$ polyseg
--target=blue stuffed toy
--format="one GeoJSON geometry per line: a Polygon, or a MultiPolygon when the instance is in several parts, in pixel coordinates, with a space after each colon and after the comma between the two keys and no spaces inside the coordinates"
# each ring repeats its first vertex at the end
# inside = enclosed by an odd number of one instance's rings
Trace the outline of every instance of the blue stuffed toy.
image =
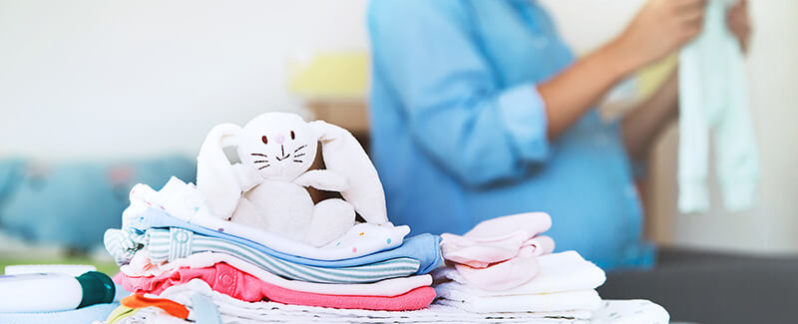
{"type": "Polygon", "coordinates": [[[19,158],[0,161],[0,229],[9,234],[33,242],[58,244],[69,249],[85,251],[101,244],[104,231],[109,228],[121,227],[121,213],[129,204],[129,194],[131,187],[137,183],[144,183],[156,187],[163,186],[172,175],[192,182],[196,174],[196,162],[186,157],[172,156],[149,160],[115,163],[68,163],[45,165],[19,158]]]}

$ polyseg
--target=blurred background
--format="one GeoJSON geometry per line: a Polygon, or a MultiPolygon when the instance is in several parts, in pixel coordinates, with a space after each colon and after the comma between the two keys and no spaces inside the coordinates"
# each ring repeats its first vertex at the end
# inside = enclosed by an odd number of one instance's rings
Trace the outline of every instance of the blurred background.
{"type": "MultiPolygon", "coordinates": [[[[368,48],[365,21],[366,0],[237,1],[235,5],[216,1],[102,1],[0,0],[0,241],[0,265],[67,258],[103,264],[109,261],[101,250],[102,229],[117,225],[131,185],[142,181],[158,189],[173,175],[193,182],[195,155],[207,132],[219,122],[243,123],[262,112],[277,110],[296,112],[342,125],[364,140],[367,136],[368,48]]],[[[675,125],[661,138],[649,163],[650,174],[643,186],[648,237],[661,245],[754,254],[798,254],[798,129],[795,125],[798,115],[798,2],[791,0],[750,1],[754,32],[748,60],[753,119],[761,153],[762,175],[758,204],[752,210],[730,215],[720,206],[716,186],[713,190],[713,207],[710,213],[683,215],[676,210],[676,155],[678,136],[675,125]]],[[[577,53],[586,53],[619,33],[644,1],[546,0],[541,2],[555,17],[563,35],[577,53]]],[[[635,76],[634,86],[618,90],[620,101],[642,99],[674,63],[666,61],[635,76]]],[[[611,99],[605,109],[609,113],[623,112],[611,99]]]]}

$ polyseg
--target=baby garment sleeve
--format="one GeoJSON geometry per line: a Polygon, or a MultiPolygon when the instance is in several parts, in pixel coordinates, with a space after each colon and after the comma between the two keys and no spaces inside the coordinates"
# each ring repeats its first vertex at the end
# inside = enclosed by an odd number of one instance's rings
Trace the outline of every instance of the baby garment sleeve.
{"type": "Polygon", "coordinates": [[[744,58],[738,42],[728,30],[725,23],[726,11],[733,0],[709,0],[703,32],[695,41],[684,48],[680,54],[679,75],[680,109],[680,132],[678,181],[679,185],[678,209],[684,213],[708,211],[709,207],[709,194],[707,183],[710,131],[714,131],[716,171],[722,190],[726,210],[737,211],[748,208],[753,204],[759,175],[759,165],[757,147],[748,109],[749,102],[744,69],[744,58]]]}
{"type": "Polygon", "coordinates": [[[380,74],[395,92],[402,102],[412,137],[427,155],[465,185],[478,186],[504,179],[514,178],[524,173],[528,164],[544,162],[548,154],[547,121],[544,102],[533,84],[523,84],[501,89],[497,76],[478,47],[469,27],[468,9],[462,1],[444,1],[409,0],[405,1],[372,1],[369,20],[373,51],[374,68],[385,72],[380,74]],[[406,17],[413,17],[413,23],[407,23],[406,17]]]}

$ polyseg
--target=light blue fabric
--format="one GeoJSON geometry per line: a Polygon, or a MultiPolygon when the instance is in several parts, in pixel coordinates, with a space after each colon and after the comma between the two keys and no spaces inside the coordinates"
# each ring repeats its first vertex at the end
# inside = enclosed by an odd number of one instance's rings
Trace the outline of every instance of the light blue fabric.
{"type": "Polygon", "coordinates": [[[334,268],[361,266],[398,258],[411,258],[419,261],[419,268],[416,274],[425,274],[437,268],[442,262],[442,258],[439,246],[441,238],[437,235],[425,234],[418,235],[405,239],[400,246],[393,249],[379,252],[360,257],[340,260],[316,260],[293,255],[274,250],[263,245],[244,238],[213,230],[183,221],[159,209],[149,208],[139,219],[131,221],[130,226],[140,231],[144,231],[149,228],[159,228],[176,227],[186,229],[202,235],[234,242],[254,249],[265,254],[288,261],[300,264],[319,267],[334,268]]]}
{"type": "Polygon", "coordinates": [[[135,234],[131,236],[128,230],[108,229],[104,239],[107,251],[121,264],[129,263],[128,252],[147,248],[149,260],[155,264],[182,259],[194,254],[206,252],[222,253],[247,262],[259,268],[287,279],[320,283],[369,283],[391,278],[404,277],[416,273],[419,268],[419,261],[412,258],[398,258],[350,267],[338,267],[334,268],[310,266],[284,260],[259,251],[248,246],[227,240],[198,234],[190,230],[177,227],[169,228],[151,228],[141,235],[135,234]]]}
{"type": "Polygon", "coordinates": [[[373,0],[369,5],[368,18],[373,57],[371,109],[373,157],[386,191],[390,219],[395,223],[410,225],[414,233],[464,233],[481,221],[499,216],[530,211],[545,211],[553,217],[553,228],[547,233],[555,239],[559,251],[574,249],[605,269],[652,265],[654,248],[642,241],[641,210],[618,123],[604,123],[593,109],[554,141],[548,141],[545,105],[535,86],[566,68],[575,58],[559,37],[549,16],[533,1],[483,0],[397,0],[373,0]]]}
{"type": "Polygon", "coordinates": [[[146,183],[160,186],[172,176],[177,176],[190,181],[195,177],[195,162],[184,156],[167,156],[153,159],[113,162],[69,162],[44,164],[21,158],[0,160],[0,228],[11,235],[35,242],[53,243],[66,247],[81,249],[89,249],[102,244],[102,235],[107,228],[120,226],[120,215],[129,202],[129,191],[135,183],[146,183]]]}
{"type": "Polygon", "coordinates": [[[195,293],[191,298],[192,303],[191,308],[191,318],[195,320],[197,324],[222,324],[220,313],[217,306],[210,297],[197,293],[195,293]]]}
{"type": "Polygon", "coordinates": [[[749,100],[746,83],[744,56],[737,40],[728,29],[726,23],[726,8],[737,1],[711,0],[708,4],[702,34],[680,52],[679,77],[680,107],[680,138],[678,175],[679,185],[679,210],[686,213],[707,211],[710,207],[707,181],[710,131],[714,132],[716,170],[722,189],[725,207],[732,212],[749,208],[753,205],[760,172],[757,148],[749,111],[749,100]]]}

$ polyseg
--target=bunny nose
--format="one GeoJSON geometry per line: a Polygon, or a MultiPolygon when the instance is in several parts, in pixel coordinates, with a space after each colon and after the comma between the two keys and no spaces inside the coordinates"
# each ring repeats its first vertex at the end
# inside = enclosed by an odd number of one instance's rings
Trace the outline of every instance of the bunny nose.
{"type": "Polygon", "coordinates": [[[275,139],[278,144],[283,144],[283,143],[285,140],[285,136],[281,134],[277,136],[276,139],[275,139]]]}

